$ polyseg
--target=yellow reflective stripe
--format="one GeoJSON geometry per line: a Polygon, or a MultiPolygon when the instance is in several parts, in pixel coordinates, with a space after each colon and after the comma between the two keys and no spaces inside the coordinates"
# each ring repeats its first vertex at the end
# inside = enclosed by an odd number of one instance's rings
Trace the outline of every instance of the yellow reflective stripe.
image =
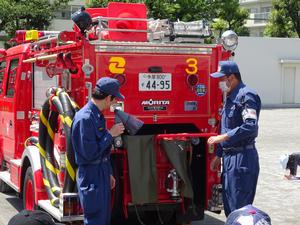
{"type": "Polygon", "coordinates": [[[60,92],[64,91],[60,88],[56,91],[56,94],[55,94],[57,97],[60,93],[60,92]]]}
{"type": "Polygon", "coordinates": [[[47,128],[47,129],[49,135],[53,142],[54,138],[54,133],[52,129],[47,120],[43,114],[41,110],[40,117],[40,119],[42,122],[47,128]]]}
{"type": "Polygon", "coordinates": [[[52,140],[53,142],[54,138],[54,133],[52,129],[48,123],[47,128],[48,134],[52,140]]]}
{"type": "Polygon", "coordinates": [[[63,115],[59,114],[61,115],[59,115],[62,123],[65,123],[65,119],[63,115]]]}
{"type": "Polygon", "coordinates": [[[50,187],[50,185],[49,181],[43,178],[43,182],[46,187],[50,187]]]}
{"type": "Polygon", "coordinates": [[[71,105],[72,103],[73,108],[77,108],[80,109],[80,108],[77,103],[71,100],[71,105]]]}
{"type": "Polygon", "coordinates": [[[66,123],[70,128],[72,124],[72,119],[68,116],[67,116],[64,118],[66,123]]]}
{"type": "Polygon", "coordinates": [[[46,154],[44,149],[41,147],[39,143],[38,142],[37,146],[39,149],[39,151],[43,158],[46,158],[46,154]]]}
{"type": "Polygon", "coordinates": [[[61,188],[56,186],[55,186],[51,188],[52,193],[53,192],[57,191],[61,191],[61,188]]]}
{"type": "Polygon", "coordinates": [[[70,163],[70,162],[66,156],[66,166],[68,173],[73,181],[75,181],[75,172],[71,164],[70,163]]]}
{"type": "Polygon", "coordinates": [[[51,204],[54,205],[55,201],[59,199],[58,198],[54,198],[50,200],[51,204]]]}
{"type": "Polygon", "coordinates": [[[40,113],[40,119],[43,124],[47,127],[48,126],[48,122],[44,115],[43,114],[42,110],[40,113]]]}
{"type": "Polygon", "coordinates": [[[46,167],[55,174],[58,174],[60,171],[56,168],[46,159],[45,162],[46,167]]]}
{"type": "Polygon", "coordinates": [[[72,119],[68,116],[64,117],[65,116],[61,115],[60,116],[62,123],[67,124],[67,126],[71,127],[72,123],[72,119]]]}

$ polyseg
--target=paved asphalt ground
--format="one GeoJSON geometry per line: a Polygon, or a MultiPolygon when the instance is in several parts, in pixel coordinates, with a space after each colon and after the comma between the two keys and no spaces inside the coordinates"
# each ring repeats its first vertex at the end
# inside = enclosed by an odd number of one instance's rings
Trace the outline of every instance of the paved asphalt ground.
{"type": "MultiPolygon", "coordinates": [[[[259,125],[260,125],[259,136],[257,139],[257,147],[259,152],[261,169],[258,184],[256,197],[254,203],[255,206],[261,209],[269,214],[272,220],[272,225],[300,225],[300,181],[290,181],[283,179],[284,172],[280,169],[278,157],[284,153],[300,152],[300,109],[263,109],[261,113],[259,125]]],[[[0,194],[0,225],[6,225],[9,219],[21,209],[22,205],[21,201],[13,195],[0,194]]],[[[224,225],[225,217],[223,213],[219,215],[207,212],[204,221],[193,222],[193,225],[224,225]]]]}

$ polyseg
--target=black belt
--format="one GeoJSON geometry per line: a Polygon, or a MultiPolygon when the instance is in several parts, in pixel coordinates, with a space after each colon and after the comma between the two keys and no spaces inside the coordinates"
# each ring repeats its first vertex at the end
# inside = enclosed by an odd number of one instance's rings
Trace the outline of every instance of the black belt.
{"type": "Polygon", "coordinates": [[[233,147],[223,148],[223,152],[227,153],[232,152],[238,152],[240,151],[254,149],[255,147],[255,145],[254,144],[250,144],[248,145],[236,147],[233,147]]]}

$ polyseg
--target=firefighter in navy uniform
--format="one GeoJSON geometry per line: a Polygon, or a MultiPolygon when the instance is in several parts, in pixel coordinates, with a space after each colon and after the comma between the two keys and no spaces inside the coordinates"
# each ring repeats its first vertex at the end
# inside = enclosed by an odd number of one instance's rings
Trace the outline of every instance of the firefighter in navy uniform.
{"type": "Polygon", "coordinates": [[[253,203],[255,195],[257,182],[259,173],[259,160],[257,151],[255,145],[255,139],[258,134],[258,120],[261,107],[261,103],[260,98],[255,91],[248,88],[242,81],[238,66],[234,61],[221,61],[219,64],[219,71],[210,75],[219,79],[219,86],[226,96],[226,98],[222,112],[221,125],[221,135],[213,136],[208,139],[208,144],[217,144],[216,155],[211,164],[211,169],[216,170],[220,164],[222,157],[223,163],[222,183],[223,189],[223,199],[225,215],[227,216],[234,210],[253,203]]]}
{"type": "Polygon", "coordinates": [[[94,89],[91,100],[79,111],[75,115],[72,125],[72,142],[75,153],[75,159],[78,166],[77,175],[77,186],[81,203],[84,211],[84,225],[110,225],[110,200],[111,190],[115,185],[115,180],[112,174],[112,169],[110,160],[110,156],[113,138],[123,133],[124,127],[122,123],[115,124],[110,130],[106,130],[106,123],[102,112],[110,108],[110,106],[116,103],[116,98],[123,100],[124,96],[119,93],[119,82],[115,79],[105,77],[98,80],[94,89]]]}

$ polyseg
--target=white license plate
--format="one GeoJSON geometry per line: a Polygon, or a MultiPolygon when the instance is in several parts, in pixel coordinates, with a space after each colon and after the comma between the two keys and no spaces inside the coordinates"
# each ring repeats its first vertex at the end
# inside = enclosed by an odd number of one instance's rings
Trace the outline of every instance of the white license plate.
{"type": "Polygon", "coordinates": [[[172,89],[172,75],[169,73],[139,73],[139,91],[171,91],[172,89]]]}

